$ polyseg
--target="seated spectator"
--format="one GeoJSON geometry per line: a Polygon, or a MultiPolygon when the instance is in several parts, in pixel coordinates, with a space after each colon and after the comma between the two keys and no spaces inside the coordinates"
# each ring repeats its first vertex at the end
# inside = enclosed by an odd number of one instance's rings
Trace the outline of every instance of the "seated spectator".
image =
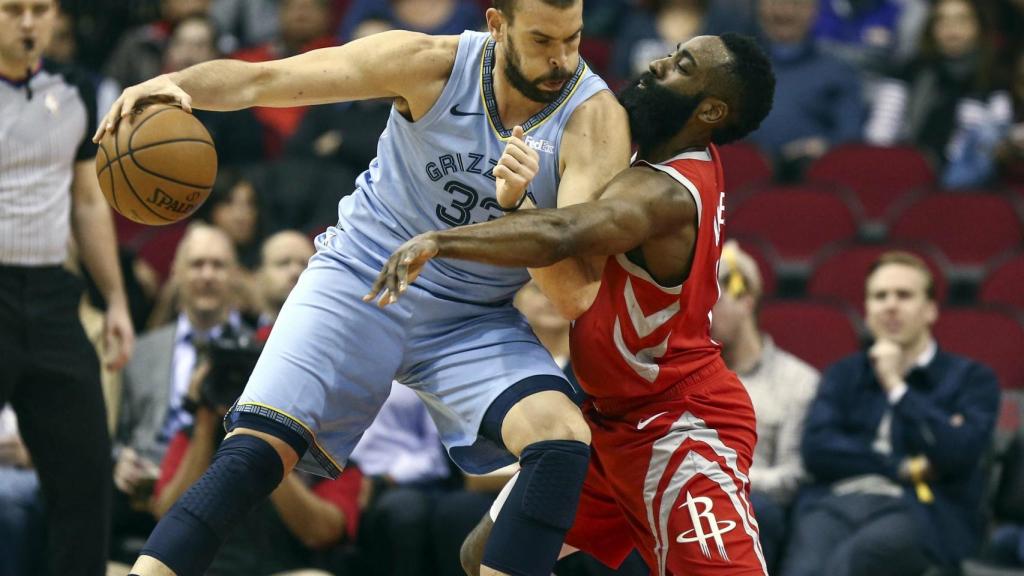
{"type": "Polygon", "coordinates": [[[126,31],[114,51],[108,59],[104,71],[106,75],[111,77],[123,87],[131,86],[159,75],[163,67],[163,55],[172,29],[176,23],[190,16],[208,14],[210,0],[160,0],[160,20],[126,31]]]}
{"type": "Polygon", "coordinates": [[[750,138],[775,159],[778,174],[782,180],[796,179],[807,165],[837,144],[860,138],[865,114],[859,72],[839,59],[820,50],[810,33],[817,9],[817,0],[759,0],[759,18],[763,44],[771,58],[776,77],[776,89],[772,111],[750,138]]]}
{"type": "Polygon", "coordinates": [[[351,455],[351,459],[371,481],[363,516],[360,544],[364,573],[381,576],[401,576],[431,573],[425,568],[431,562],[430,519],[436,500],[447,488],[450,469],[437,429],[419,396],[409,387],[395,383],[387,400],[351,455]]]}
{"type": "Polygon", "coordinates": [[[263,231],[261,224],[261,199],[253,183],[237,169],[220,169],[210,195],[197,211],[196,218],[220,229],[230,238],[239,262],[243,267],[249,270],[255,269],[258,264],[263,231]]]}
{"type": "MultiPolygon", "coordinates": [[[[312,107],[304,117],[297,130],[287,142],[286,153],[289,158],[326,160],[344,167],[354,175],[362,173],[377,154],[377,144],[390,116],[392,102],[389,98],[336,103],[312,107]]],[[[369,19],[361,22],[353,33],[352,40],[393,29],[391,22],[381,19],[369,19]]]]}
{"type": "Polygon", "coordinates": [[[264,341],[270,333],[263,334],[276,320],[290,292],[294,287],[314,252],[313,243],[308,237],[296,231],[287,230],[276,233],[268,238],[262,245],[260,266],[257,272],[257,284],[261,293],[262,308],[258,324],[260,328],[258,333],[264,341]]]}
{"type": "Polygon", "coordinates": [[[917,51],[917,42],[926,19],[929,1],[925,0],[821,0],[819,13],[814,29],[814,36],[825,50],[871,77],[886,73],[894,63],[906,63],[917,51]]]}
{"type": "MultiPolygon", "coordinates": [[[[251,109],[221,112],[193,109],[193,113],[209,131],[216,147],[218,163],[220,167],[258,162],[263,159],[262,128],[251,109]]],[[[175,72],[191,66],[222,57],[222,53],[217,47],[217,30],[212,20],[203,14],[185,17],[172,28],[164,55],[162,72],[166,73],[175,72]]]]}
{"type": "Polygon", "coordinates": [[[388,22],[393,28],[411,30],[436,35],[456,35],[466,30],[478,30],[484,25],[483,11],[478,4],[470,0],[353,0],[343,20],[337,35],[340,42],[346,42],[358,38],[354,31],[366,20],[382,20],[388,22]]]}
{"type": "MultiPolygon", "coordinates": [[[[336,44],[329,35],[330,9],[329,0],[281,0],[279,12],[279,34],[274,40],[252,48],[242,50],[233,54],[233,58],[251,62],[259,62],[287,57],[336,44]]],[[[308,107],[269,108],[257,107],[252,110],[264,129],[264,156],[269,159],[277,158],[283,151],[284,143],[297,129],[308,107]]]]}
{"type": "Polygon", "coordinates": [[[939,165],[944,167],[959,144],[954,136],[969,130],[972,126],[1006,123],[1010,115],[1009,94],[1001,88],[996,76],[993,31],[984,6],[977,0],[938,0],[930,13],[919,55],[895,78],[879,83],[865,136],[870,143],[885,146],[903,142],[920,147],[939,165]]]}
{"type": "Polygon", "coordinates": [[[940,350],[930,330],[939,315],[931,272],[922,260],[906,252],[886,252],[873,264],[866,280],[866,323],[875,341],[869,349],[837,362],[826,371],[807,417],[802,445],[803,463],[816,482],[801,497],[782,575],[916,576],[933,567],[956,570],[961,560],[977,551],[984,530],[982,501],[988,479],[982,460],[992,441],[999,404],[999,388],[994,372],[977,362],[940,350]]]}
{"type": "Polygon", "coordinates": [[[770,335],[761,332],[757,320],[762,290],[762,278],[756,262],[733,241],[728,241],[723,248],[719,279],[721,295],[713,311],[712,336],[722,347],[722,354],[727,366],[737,374],[750,395],[757,419],[757,443],[749,475],[751,486],[751,501],[757,517],[762,547],[769,573],[773,573],[785,538],[790,506],[799,486],[806,479],[800,455],[800,442],[805,417],[818,385],[819,374],[814,368],[787,352],[776,347],[770,335]]]}
{"type": "Polygon", "coordinates": [[[704,19],[708,6],[708,0],[657,0],[647,9],[634,9],[627,16],[618,35],[614,49],[612,68],[612,75],[624,79],[633,78],[648,70],[650,62],[674,51],[678,44],[701,34],[704,29],[704,19]]]}
{"type": "Polygon", "coordinates": [[[114,515],[115,539],[147,533],[153,523],[148,513],[148,504],[168,442],[183,427],[192,423],[192,415],[185,410],[184,398],[188,390],[190,376],[196,365],[197,345],[228,332],[242,335],[251,331],[243,324],[231,301],[232,278],[236,273],[237,265],[233,246],[227,234],[210,226],[197,225],[189,229],[176,251],[170,283],[176,288],[179,311],[175,322],[144,334],[139,338],[134,355],[124,370],[115,441],[116,449],[114,515]]]}

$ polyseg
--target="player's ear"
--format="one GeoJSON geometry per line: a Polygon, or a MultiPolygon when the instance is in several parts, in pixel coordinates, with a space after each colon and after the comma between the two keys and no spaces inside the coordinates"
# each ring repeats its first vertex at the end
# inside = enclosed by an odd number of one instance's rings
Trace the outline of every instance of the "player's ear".
{"type": "Polygon", "coordinates": [[[505,41],[505,36],[508,26],[508,22],[505,14],[493,7],[486,9],[485,16],[488,30],[495,41],[501,42],[505,41]]]}
{"type": "Polygon", "coordinates": [[[714,125],[718,124],[724,121],[728,115],[729,111],[728,104],[718,98],[712,96],[704,99],[698,107],[697,115],[705,124],[714,125]]]}

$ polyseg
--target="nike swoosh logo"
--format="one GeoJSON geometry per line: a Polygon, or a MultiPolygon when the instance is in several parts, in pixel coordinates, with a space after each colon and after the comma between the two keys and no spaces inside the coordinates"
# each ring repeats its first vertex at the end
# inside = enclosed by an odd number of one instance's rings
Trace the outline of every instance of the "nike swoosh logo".
{"type": "Polygon", "coordinates": [[[665,411],[657,414],[646,419],[640,420],[637,425],[637,430],[642,430],[648,425],[656,419],[668,413],[669,412],[665,411]]]}
{"type": "Polygon", "coordinates": [[[467,112],[462,111],[458,110],[458,104],[451,106],[450,112],[452,115],[459,116],[483,116],[483,113],[467,112]]]}

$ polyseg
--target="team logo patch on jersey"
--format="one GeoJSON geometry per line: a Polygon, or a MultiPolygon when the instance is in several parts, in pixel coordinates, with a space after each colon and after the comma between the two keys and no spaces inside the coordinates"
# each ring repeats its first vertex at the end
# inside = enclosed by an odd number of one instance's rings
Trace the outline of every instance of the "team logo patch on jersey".
{"type": "Polygon", "coordinates": [[[527,134],[525,137],[525,142],[528,146],[537,151],[552,154],[554,153],[554,144],[547,140],[536,138],[527,134]]]}
{"type": "Polygon", "coordinates": [[[728,563],[729,559],[722,536],[735,528],[736,522],[729,520],[719,522],[712,511],[713,502],[710,498],[701,496],[694,499],[687,490],[686,501],[678,507],[681,508],[686,507],[689,511],[691,520],[694,528],[677,535],[677,543],[686,543],[697,542],[704,556],[709,560],[713,558],[708,542],[714,540],[719,556],[728,563]]]}

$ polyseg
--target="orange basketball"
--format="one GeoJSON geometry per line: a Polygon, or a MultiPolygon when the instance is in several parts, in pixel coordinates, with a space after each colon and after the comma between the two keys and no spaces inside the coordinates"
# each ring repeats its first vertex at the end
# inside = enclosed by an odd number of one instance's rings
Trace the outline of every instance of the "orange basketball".
{"type": "Polygon", "coordinates": [[[198,119],[177,107],[163,104],[155,104],[147,107],[137,114],[126,117],[119,122],[115,134],[106,134],[100,142],[96,158],[96,170],[101,188],[111,206],[119,213],[136,222],[152,225],[167,225],[191,215],[209,197],[217,172],[217,155],[209,133],[198,119]]]}

